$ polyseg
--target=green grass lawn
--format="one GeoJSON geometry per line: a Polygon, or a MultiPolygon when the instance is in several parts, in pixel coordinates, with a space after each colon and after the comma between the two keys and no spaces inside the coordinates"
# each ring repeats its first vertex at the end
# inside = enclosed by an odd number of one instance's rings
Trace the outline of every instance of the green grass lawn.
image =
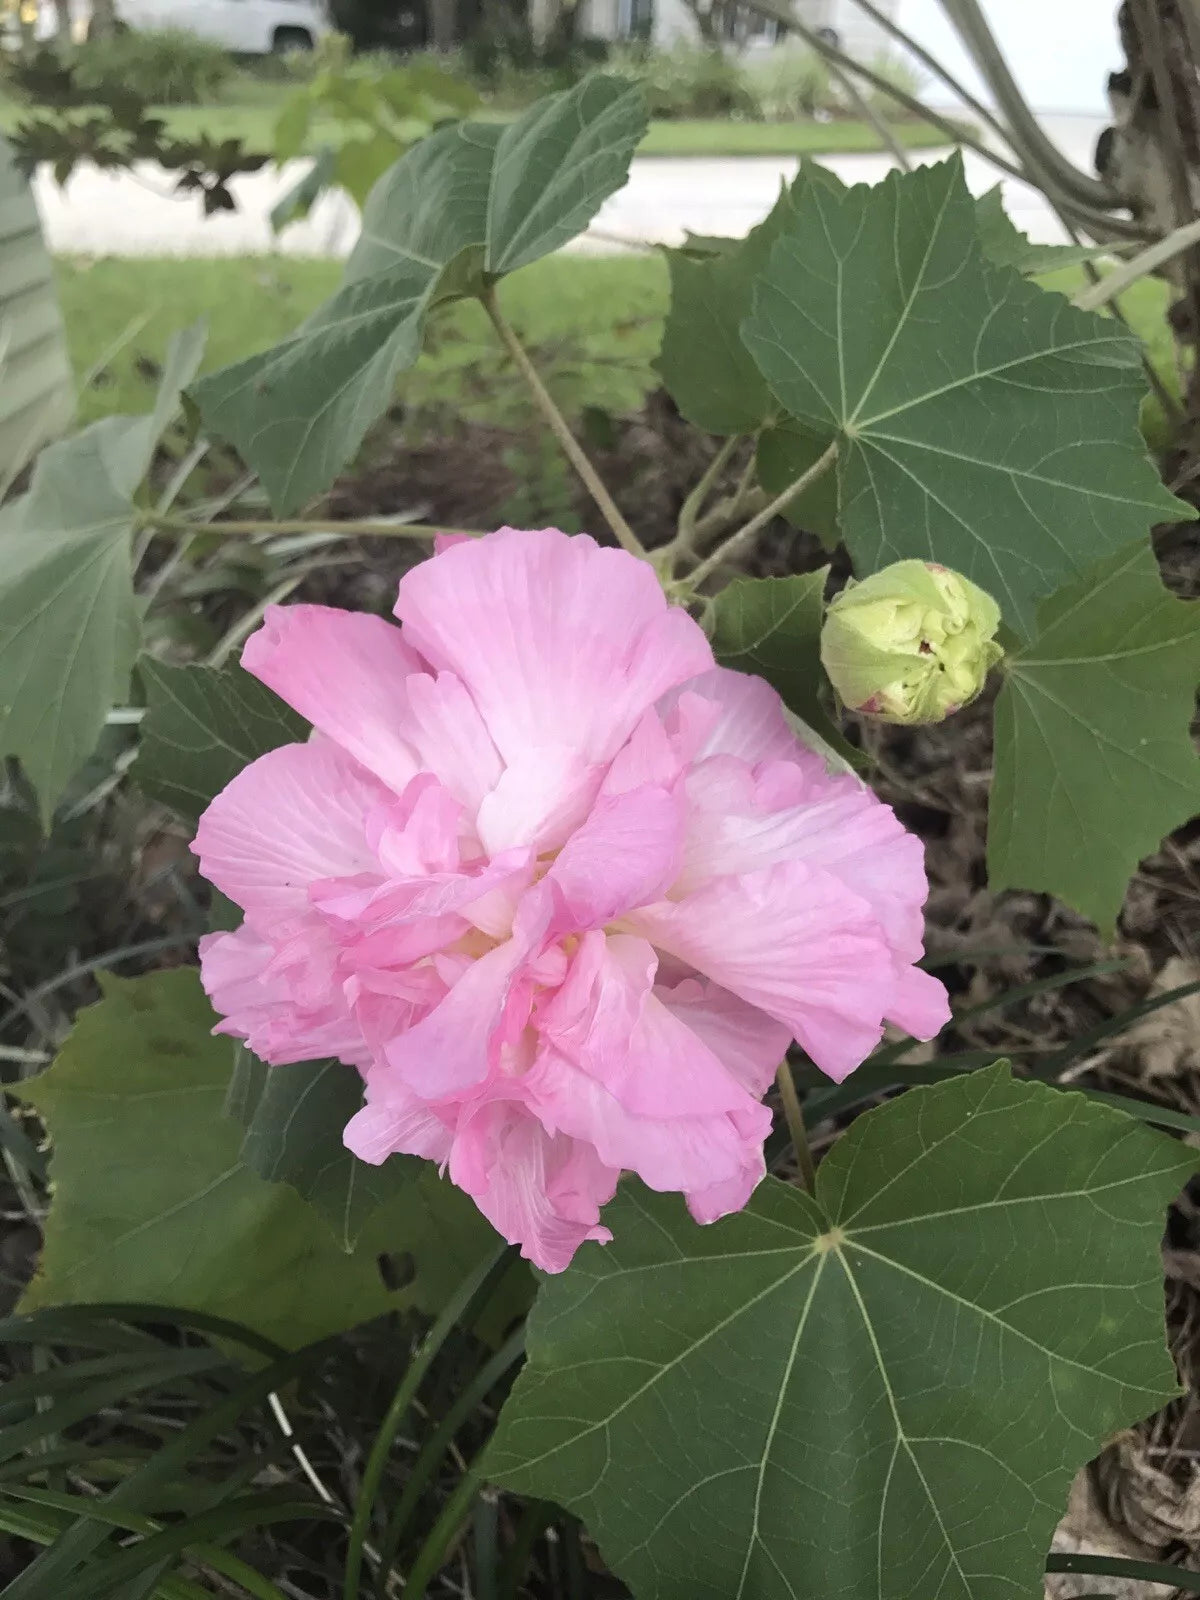
{"type": "MultiPolygon", "coordinates": [[[[864,120],[838,119],[827,122],[768,123],[715,119],[711,120],[660,120],[653,122],[637,153],[644,156],[691,156],[695,157],[819,155],[881,151],[882,144],[874,128],[864,120]]],[[[894,123],[893,131],[898,141],[910,149],[947,145],[946,135],[929,123],[914,120],[894,123]]]]}
{"type": "MultiPolygon", "coordinates": [[[[285,338],[338,285],[341,269],[338,263],[280,257],[59,261],[58,278],[74,368],[80,382],[95,373],[80,395],[80,423],[114,412],[147,410],[170,334],[178,327],[204,316],[210,329],[204,369],[222,366],[285,338]]],[[[655,381],[652,366],[668,301],[667,273],[661,256],[607,257],[560,255],[536,263],[502,283],[505,308],[563,406],[577,416],[588,406],[619,412],[634,408],[655,381]]],[[[417,425],[422,414],[485,421],[521,421],[527,414],[528,399],[477,306],[451,306],[434,317],[422,360],[401,381],[398,396],[417,425]]],[[[1165,315],[1169,294],[1162,282],[1147,278],[1122,296],[1122,310],[1171,387],[1176,387],[1173,344],[1165,315]]],[[[1085,281],[1075,266],[1045,277],[1042,283],[1070,295],[1085,281]]],[[[1153,439],[1154,417],[1143,419],[1153,439]]]]}
{"type": "MultiPolygon", "coordinates": [[[[877,133],[867,122],[841,118],[826,122],[766,123],[720,119],[654,121],[639,153],[658,156],[782,156],[879,151],[882,147],[877,133]]],[[[202,134],[240,139],[247,148],[260,152],[272,149],[275,121],[293,86],[238,73],[232,77],[215,105],[157,107],[155,115],[162,117],[171,136],[186,140],[202,134]]],[[[945,134],[928,123],[912,120],[895,123],[896,138],[913,149],[946,144],[945,134]]],[[[0,93],[0,132],[9,129],[35,109],[0,93]]],[[[335,143],[345,135],[344,127],[331,119],[316,118],[311,131],[311,144],[335,143]]],[[[507,117],[516,113],[493,113],[507,117]]]]}
{"type": "MultiPolygon", "coordinates": [[[[58,280],[74,369],[80,381],[97,373],[80,395],[80,423],[114,412],[137,412],[150,406],[157,367],[173,330],[202,316],[210,326],[204,369],[222,366],[285,338],[338,285],[341,269],[338,263],[277,257],[200,259],[109,259],[91,263],[63,259],[58,264],[58,280]]],[[[654,381],[650,363],[659,345],[668,295],[666,267],[659,257],[557,256],[537,263],[506,281],[500,290],[506,310],[522,337],[535,350],[559,401],[576,413],[586,405],[617,411],[634,408],[654,381]]],[[[478,420],[517,415],[512,408],[526,406],[523,388],[499,350],[481,310],[473,304],[450,307],[434,318],[427,349],[416,369],[401,380],[400,397],[410,413],[443,409],[478,420]]]]}

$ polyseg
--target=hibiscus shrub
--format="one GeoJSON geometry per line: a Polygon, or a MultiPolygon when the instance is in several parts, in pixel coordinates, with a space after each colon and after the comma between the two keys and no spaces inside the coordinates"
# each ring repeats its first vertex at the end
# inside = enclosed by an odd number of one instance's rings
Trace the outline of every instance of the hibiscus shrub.
{"type": "MultiPolygon", "coordinates": [[[[146,709],[135,773],[144,792],[193,823],[200,870],[218,892],[198,968],[111,983],[48,1071],[19,1086],[54,1138],[55,1203],[28,1309],[89,1300],[140,1300],[235,1318],[282,1346],[300,1346],[399,1305],[452,1322],[528,1314],[525,1368],[442,1524],[444,1548],[483,1481],[570,1509],[638,1600],[1033,1599],[1073,1474],[1107,1438],[1173,1396],[1157,1256],[1165,1206],[1195,1167],[1188,1148],[1100,1098],[968,1060],[924,1069],[924,1082],[856,1117],[814,1173],[804,1128],[904,1086],[911,1041],[933,1039],[950,1017],[943,985],[923,965],[922,847],[873,793],[839,727],[837,703],[900,723],[945,719],[997,676],[990,883],[1051,893],[1111,932],[1137,861],[1195,809],[1198,769],[1188,730],[1200,660],[1200,610],[1162,587],[1149,529],[1191,513],[1163,489],[1139,437],[1140,355],[1120,323],[1029,282],[992,197],[974,202],[956,160],[852,190],[808,165],[746,240],[694,239],[670,256],[672,293],[659,370],[683,417],[721,441],[668,546],[647,550],[588,462],[502,314],[496,283],[579,233],[623,180],[646,119],[636,86],[599,75],[510,122],[447,125],[413,147],[374,187],[342,288],[287,342],[197,382],[198,333],[177,340],[153,417],[110,419],[44,451],[27,492],[0,510],[0,726],[48,816],[133,678],[146,709]],[[191,422],[237,446],[281,517],[292,518],[351,461],[443,305],[478,298],[596,506],[599,541],[550,530],[447,534],[401,581],[392,619],[316,605],[271,606],[234,667],[175,665],[138,652],[144,608],[134,582],[146,534],[201,526],[148,509],[142,489],[158,437],[187,391],[191,422]],[[855,576],[825,610],[829,571],[753,580],[738,570],[778,516],[843,547],[855,576]],[[404,1256],[408,1273],[381,1283],[379,1255],[404,1256]],[[732,491],[721,470],[754,449],[732,491]]],[[[346,1595],[357,1595],[372,1508],[350,1529],[346,1595]]],[[[383,523],[343,529],[422,537],[435,531],[383,523]]]]}

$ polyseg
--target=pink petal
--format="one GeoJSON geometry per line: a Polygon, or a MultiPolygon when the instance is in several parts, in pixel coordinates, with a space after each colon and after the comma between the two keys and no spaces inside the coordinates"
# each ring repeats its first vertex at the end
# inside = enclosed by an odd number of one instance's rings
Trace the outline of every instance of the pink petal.
{"type": "Polygon", "coordinates": [[[747,1170],[763,1174],[762,1144],[771,1126],[771,1112],[751,1101],[743,1116],[689,1114],[682,1108],[691,1106],[685,1085],[677,1084],[674,1104],[668,1115],[648,1116],[631,1112],[597,1080],[552,1049],[543,1052],[525,1080],[531,1107],[549,1132],[564,1133],[593,1147],[604,1166],[636,1172],[650,1187],[660,1191],[698,1191],[739,1178],[747,1170]]]}
{"type": "Polygon", "coordinates": [[[715,755],[731,755],[752,764],[770,760],[790,760],[812,771],[826,771],[822,759],[802,744],[789,725],[780,695],[761,678],[721,667],[713,667],[665,696],[658,709],[664,714],[670,711],[704,730],[689,758],[698,759],[715,755]]]}
{"type": "Polygon", "coordinates": [[[378,808],[368,820],[368,840],[384,873],[393,877],[443,872],[457,869],[460,863],[460,824],[463,813],[463,806],[432,773],[422,773],[408,784],[399,799],[378,808]]]}
{"type": "Polygon", "coordinates": [[[899,970],[887,1012],[888,1020],[913,1037],[922,1040],[933,1039],[951,1020],[951,1011],[945,987],[933,976],[917,966],[906,966],[899,970]]]}
{"type": "Polygon", "coordinates": [[[788,1026],[715,984],[688,979],[671,988],[656,987],[654,996],[710,1049],[741,1086],[758,1098],[768,1090],[793,1038],[788,1026]]]}
{"type": "Polygon", "coordinates": [[[619,1173],[602,1165],[592,1151],[561,1136],[549,1136],[522,1104],[504,1099],[488,1101],[464,1116],[456,1135],[450,1161],[450,1178],[473,1197],[479,1208],[508,1242],[521,1245],[521,1254],[543,1270],[556,1273],[566,1269],[580,1244],[588,1240],[608,1242],[612,1234],[599,1223],[600,1207],[613,1196],[619,1173]]]}
{"type": "Polygon", "coordinates": [[[504,766],[474,702],[460,678],[444,673],[412,675],[407,681],[407,708],[400,725],[408,742],[416,752],[422,765],[432,772],[474,817],[485,795],[499,782],[504,766]]]}
{"type": "Polygon", "coordinates": [[[628,740],[618,752],[606,772],[601,789],[602,795],[619,794],[648,785],[672,789],[683,772],[686,762],[677,745],[668,735],[662,719],[651,709],[639,722],[628,740]]]}
{"type": "Polygon", "coordinates": [[[205,877],[246,912],[248,922],[270,936],[281,918],[309,915],[308,887],[314,880],[347,877],[378,869],[366,838],[367,816],[391,794],[331,741],[283,746],[257,759],[229,783],[201,816],[192,847],[205,877]]]}
{"type": "MultiPolygon", "coordinates": [[[[531,881],[533,864],[531,851],[525,849],[505,852],[473,871],[384,879],[369,874],[356,879],[326,880],[312,885],[311,898],[323,913],[340,920],[371,925],[436,917],[455,912],[473,920],[479,902],[491,899],[499,889],[524,887],[531,881]]],[[[512,915],[510,910],[504,934],[511,929],[512,915]]]]}
{"type": "Polygon", "coordinates": [[[760,1153],[757,1165],[749,1164],[732,1177],[689,1192],[687,1196],[688,1211],[699,1224],[709,1224],[728,1214],[741,1210],[748,1202],[752,1193],[765,1174],[765,1166],[760,1153]]]}
{"type": "Polygon", "coordinates": [[[549,744],[573,748],[589,763],[609,761],[646,711],[663,692],[711,666],[712,654],[702,631],[680,608],[670,608],[651,567],[622,551],[599,548],[589,537],[568,537],[555,530],[526,531],[503,529],[483,540],[457,546],[409,571],[402,579],[396,609],[408,642],[438,669],[454,672],[468,688],[505,762],[521,759],[531,747],[549,744]]]}
{"type": "Polygon", "coordinates": [[[736,878],[721,878],[678,902],[663,902],[625,917],[625,925],[787,1026],[820,1069],[839,1082],[877,1045],[894,976],[891,954],[869,906],[826,871],[798,862],[786,862],[736,878]]]}
{"type": "Polygon", "coordinates": [[[482,1083],[497,1064],[498,1049],[496,1039],[504,1023],[506,1009],[515,992],[515,981],[529,948],[525,941],[515,938],[491,950],[468,965],[444,999],[422,1020],[392,1042],[386,1051],[386,1062],[404,1084],[424,1100],[433,1101],[458,1095],[482,1083]]]}
{"type": "Polygon", "coordinates": [[[648,1117],[737,1113],[757,1114],[757,1097],[748,1093],[701,1038],[650,991],[657,962],[653,950],[643,940],[594,932],[584,936],[563,986],[534,1021],[539,1033],[558,1052],[598,1082],[629,1112],[648,1117]]]}
{"type": "Polygon", "coordinates": [[[215,1009],[223,1018],[214,1031],[243,1039],[258,1057],[272,1066],[333,1056],[357,1067],[369,1060],[368,1046],[332,975],[332,962],[320,951],[313,952],[320,972],[279,961],[276,948],[245,927],[236,931],[206,935],[200,942],[201,981],[215,1009]]]}
{"type": "Polygon", "coordinates": [[[391,1155],[399,1153],[426,1158],[442,1164],[449,1160],[453,1137],[453,1128],[390,1073],[377,1073],[369,1078],[366,1089],[366,1102],[345,1127],[343,1143],[357,1158],[378,1166],[391,1155]]]}
{"type": "Polygon", "coordinates": [[[921,955],[923,934],[922,910],[927,892],[922,845],[866,787],[852,776],[822,777],[815,784],[793,765],[779,763],[760,770],[756,778],[741,762],[721,758],[700,763],[689,775],[686,784],[689,803],[684,861],[677,889],[688,890],[717,877],[742,874],[794,858],[826,869],[871,905],[898,957],[910,962],[921,955]]]}
{"type": "Polygon", "coordinates": [[[599,798],[587,820],[567,841],[547,875],[558,891],[564,919],[556,925],[564,932],[601,927],[625,911],[653,901],[664,895],[677,876],[683,841],[682,798],[660,787],[649,786],[599,798]]]}
{"type": "Polygon", "coordinates": [[[424,664],[395,627],[379,617],[316,605],[269,606],[262,627],[245,642],[241,664],[398,793],[419,770],[413,752],[399,734],[400,716],[407,702],[406,681],[411,674],[424,672],[424,664]]]}
{"type": "Polygon", "coordinates": [[[490,854],[526,845],[539,852],[557,849],[584,820],[593,803],[603,775],[603,767],[588,761],[571,745],[534,743],[511,759],[496,786],[481,802],[475,823],[482,846],[490,854]]]}

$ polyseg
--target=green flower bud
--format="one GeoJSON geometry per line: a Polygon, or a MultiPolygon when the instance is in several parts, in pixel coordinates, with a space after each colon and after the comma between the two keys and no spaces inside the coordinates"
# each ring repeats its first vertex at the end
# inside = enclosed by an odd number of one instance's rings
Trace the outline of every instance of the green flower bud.
{"type": "Polygon", "coordinates": [[[939,722],[975,698],[983,688],[988,672],[1004,653],[994,637],[1000,622],[999,608],[989,595],[959,574],[933,563],[910,559],[893,564],[861,582],[851,581],[829,606],[821,635],[821,660],[843,703],[860,713],[893,723],[915,724],[939,722]]]}

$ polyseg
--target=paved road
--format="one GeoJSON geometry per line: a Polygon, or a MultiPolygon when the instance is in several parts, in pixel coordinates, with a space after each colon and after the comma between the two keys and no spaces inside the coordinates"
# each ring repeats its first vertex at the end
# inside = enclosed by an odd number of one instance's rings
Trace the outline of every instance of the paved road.
{"type": "MultiPolygon", "coordinates": [[[[296,178],[297,167],[249,175],[234,183],[239,211],[205,219],[194,196],[174,197],[169,176],[153,166],[117,175],[82,166],[62,190],[47,171],[37,175],[36,188],[51,247],[61,253],[130,256],[255,254],[277,249],[296,255],[340,256],[347,253],[357,235],[357,212],[343,195],[326,196],[307,221],[289,226],[277,242],[267,220],[277,196],[296,178]]],[[[604,206],[588,238],[575,247],[591,250],[619,249],[622,244],[678,244],[685,230],[740,237],[768,211],[782,183],[793,176],[797,163],[793,158],[679,159],[643,158],[634,161],[629,184],[604,206]]],[[[1041,243],[1062,239],[1061,228],[1039,195],[1022,184],[1005,179],[1005,202],[1016,224],[1041,243]]],[[[1102,122],[1088,117],[1049,118],[1049,132],[1077,163],[1090,169],[1092,148],[1102,122]]],[[[877,182],[893,163],[886,155],[826,157],[824,162],[848,182],[877,182]]],[[[971,190],[979,194],[996,182],[998,174],[983,158],[968,154],[965,165],[971,190]]],[[[945,151],[921,151],[913,159],[927,162],[945,157],[945,151]]]]}

